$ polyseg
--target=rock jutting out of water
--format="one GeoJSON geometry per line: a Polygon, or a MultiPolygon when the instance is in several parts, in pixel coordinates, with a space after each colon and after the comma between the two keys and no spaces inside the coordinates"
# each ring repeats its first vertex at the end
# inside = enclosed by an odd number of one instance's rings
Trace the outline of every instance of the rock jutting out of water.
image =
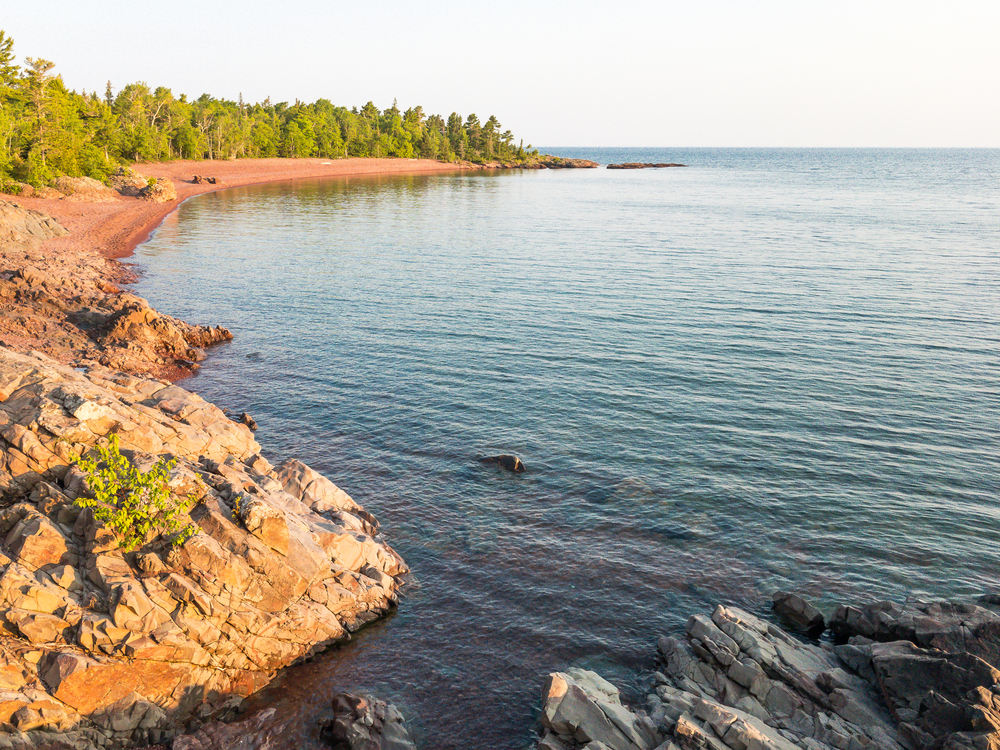
{"type": "Polygon", "coordinates": [[[666,168],[673,167],[684,167],[688,165],[677,163],[650,163],[628,162],[630,163],[612,164],[607,165],[606,169],[614,170],[631,169],[666,168]]]}
{"type": "Polygon", "coordinates": [[[505,470],[515,473],[521,473],[527,470],[519,457],[508,454],[499,455],[483,457],[479,459],[480,463],[487,464],[494,464],[505,470]]]}
{"type": "Polygon", "coordinates": [[[329,480],[295,459],[272,468],[247,426],[233,422],[217,407],[174,385],[93,366],[85,375],[38,354],[19,354],[0,348],[0,543],[0,748],[23,748],[58,742],[77,748],[164,739],[186,723],[215,712],[264,686],[281,668],[341,639],[392,608],[404,563],[375,533],[374,519],[329,480]],[[71,462],[112,433],[135,465],[145,468],[166,454],[177,458],[168,483],[173,498],[195,503],[186,516],[201,529],[179,547],[151,533],[136,551],[120,550],[115,534],[73,501],[87,490],[84,473],[71,462]]]}
{"type": "Polygon", "coordinates": [[[656,688],[647,698],[648,712],[624,708],[617,689],[594,673],[578,670],[550,675],[543,690],[542,736],[538,750],[758,750],[988,750],[1000,746],[1000,602],[987,597],[976,604],[881,603],[860,608],[840,607],[831,625],[844,645],[806,643],[738,608],[717,606],[711,617],[696,615],[689,619],[684,638],[662,636],[658,646],[663,670],[656,673],[656,688]]]}
{"type": "Polygon", "coordinates": [[[404,717],[394,706],[371,696],[342,693],[333,699],[334,719],[323,728],[323,734],[333,747],[344,750],[416,750],[416,746],[404,725],[404,717]]]}
{"type": "Polygon", "coordinates": [[[799,596],[793,593],[779,591],[772,594],[773,608],[776,614],[793,628],[803,632],[812,637],[817,637],[823,633],[826,628],[825,618],[817,608],[799,596]]]}

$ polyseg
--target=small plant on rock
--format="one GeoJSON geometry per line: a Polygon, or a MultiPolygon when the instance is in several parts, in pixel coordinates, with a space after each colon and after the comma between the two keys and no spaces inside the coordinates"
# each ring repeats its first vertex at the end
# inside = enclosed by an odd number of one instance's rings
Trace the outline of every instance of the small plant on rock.
{"type": "Polygon", "coordinates": [[[114,531],[123,550],[130,551],[141,545],[151,531],[172,536],[172,544],[177,547],[200,530],[195,524],[185,523],[184,512],[190,505],[180,505],[172,499],[168,485],[169,473],[177,463],[175,459],[167,461],[161,458],[149,471],[141,472],[121,452],[117,435],[111,434],[107,446],[97,446],[97,457],[82,456],[73,460],[86,475],[86,484],[94,494],[94,498],[80,497],[74,502],[78,507],[91,508],[95,519],[114,531]]]}

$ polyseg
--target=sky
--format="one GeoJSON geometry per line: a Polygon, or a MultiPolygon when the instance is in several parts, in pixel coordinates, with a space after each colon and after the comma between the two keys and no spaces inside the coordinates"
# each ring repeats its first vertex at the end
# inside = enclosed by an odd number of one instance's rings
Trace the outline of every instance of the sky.
{"type": "Polygon", "coordinates": [[[137,80],[175,93],[247,101],[311,101],[323,97],[340,106],[423,106],[426,113],[496,115],[503,127],[536,146],[1000,147],[1000,0],[838,0],[661,0],[657,2],[511,1],[505,3],[300,0],[291,2],[176,0],[158,5],[119,0],[0,0],[0,26],[14,41],[14,54],[53,60],[69,89],[103,92],[108,79],[115,90],[137,80]]]}

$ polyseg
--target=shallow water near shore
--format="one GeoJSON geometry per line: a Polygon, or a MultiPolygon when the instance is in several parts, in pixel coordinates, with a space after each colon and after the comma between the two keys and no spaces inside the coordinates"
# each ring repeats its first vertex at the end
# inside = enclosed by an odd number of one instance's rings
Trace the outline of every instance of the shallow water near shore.
{"type": "MultiPolygon", "coordinates": [[[[135,254],[144,278],[133,288],[163,312],[232,329],[235,340],[214,350],[200,374],[182,384],[235,413],[250,412],[260,424],[258,438],[272,462],[294,455],[326,474],[379,518],[386,536],[414,570],[397,613],[344,645],[285,673],[252,704],[276,706],[278,723],[323,716],[335,691],[368,689],[397,702],[427,748],[521,748],[529,745],[544,674],[577,664],[633,689],[652,668],[656,638],[722,601],[766,615],[771,590],[791,587],[825,606],[884,598],[969,597],[1000,588],[1000,150],[650,150],[549,149],[599,161],[682,161],[688,168],[633,171],[577,170],[351,178],[238,188],[190,199],[135,254]],[[516,476],[477,463],[477,456],[517,452],[529,470],[516,476]]],[[[309,732],[289,735],[289,747],[313,747],[309,732]]]]}

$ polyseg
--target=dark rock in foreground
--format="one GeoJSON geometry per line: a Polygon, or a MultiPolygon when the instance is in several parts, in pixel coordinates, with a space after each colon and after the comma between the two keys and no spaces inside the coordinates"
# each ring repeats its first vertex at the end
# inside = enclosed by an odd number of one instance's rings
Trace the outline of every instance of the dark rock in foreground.
{"type": "MultiPolygon", "coordinates": [[[[658,642],[664,668],[656,674],[656,691],[647,698],[648,713],[623,707],[616,689],[594,673],[577,670],[550,675],[544,690],[542,720],[545,731],[538,750],[749,750],[876,750],[994,750],[1000,747],[1000,615],[996,600],[985,598],[977,605],[946,603],[881,603],[860,608],[840,607],[831,626],[850,642],[839,646],[803,643],[775,626],[736,608],[717,607],[711,617],[696,615],[689,620],[684,638],[664,637],[658,642]],[[891,640],[885,643],[873,641],[872,636],[891,640]]],[[[782,605],[809,624],[813,619],[806,608],[787,598],[782,605]]]]}
{"type": "Polygon", "coordinates": [[[372,697],[341,693],[333,700],[334,720],[323,728],[323,736],[335,750],[416,750],[416,746],[404,726],[404,719],[400,712],[392,705],[372,697]]]}
{"type": "Polygon", "coordinates": [[[796,594],[779,591],[772,595],[774,612],[793,628],[806,633],[815,638],[822,634],[826,628],[825,620],[821,612],[814,606],[796,594]]]}
{"type": "Polygon", "coordinates": [[[496,464],[501,468],[516,473],[521,473],[525,471],[525,467],[520,458],[514,455],[502,454],[502,455],[483,457],[478,460],[485,464],[496,464]]]}
{"type": "Polygon", "coordinates": [[[643,163],[631,162],[633,163],[611,164],[607,165],[606,169],[638,169],[657,168],[680,167],[684,167],[688,165],[677,163],[643,163]]]}

